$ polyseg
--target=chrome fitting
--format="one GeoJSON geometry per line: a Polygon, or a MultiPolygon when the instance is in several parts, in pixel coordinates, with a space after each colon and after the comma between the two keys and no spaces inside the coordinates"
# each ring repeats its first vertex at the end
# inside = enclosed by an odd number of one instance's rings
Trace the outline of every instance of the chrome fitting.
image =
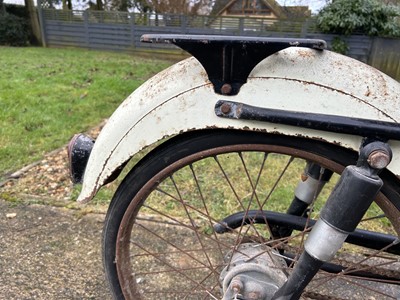
{"type": "Polygon", "coordinates": [[[319,219],[312,229],[305,243],[305,249],[309,255],[318,260],[326,262],[330,261],[334,257],[336,253],[342,246],[348,235],[348,233],[333,227],[326,223],[323,219],[319,219]]]}

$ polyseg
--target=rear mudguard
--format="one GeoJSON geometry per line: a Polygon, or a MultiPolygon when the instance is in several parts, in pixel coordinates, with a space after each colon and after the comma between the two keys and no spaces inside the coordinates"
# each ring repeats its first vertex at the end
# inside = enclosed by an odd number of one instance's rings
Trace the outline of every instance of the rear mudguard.
{"type": "MultiPolygon", "coordinates": [[[[394,80],[373,68],[350,58],[328,51],[318,51],[306,48],[296,48],[292,47],[279,52],[266,58],[254,68],[237,96],[223,96],[215,93],[205,71],[196,59],[190,58],[176,64],[153,77],[132,93],[113,114],[97,139],[88,161],[84,176],[82,190],[78,198],[79,203],[89,201],[112,174],[116,170],[140,150],[164,138],[184,132],[209,128],[228,128],[264,131],[287,135],[303,136],[309,138],[323,140],[356,150],[360,147],[361,137],[254,121],[236,120],[217,117],[214,111],[217,100],[227,100],[240,102],[255,106],[284,110],[328,114],[399,123],[400,119],[400,84],[394,80]]],[[[388,168],[395,174],[400,174],[400,141],[390,141],[395,157],[388,168]]]]}

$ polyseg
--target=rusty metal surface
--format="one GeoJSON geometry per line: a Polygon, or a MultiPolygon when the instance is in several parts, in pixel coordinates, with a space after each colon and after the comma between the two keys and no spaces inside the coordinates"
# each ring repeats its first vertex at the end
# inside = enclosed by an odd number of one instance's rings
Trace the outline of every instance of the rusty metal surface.
{"type": "MultiPolygon", "coordinates": [[[[195,59],[189,58],[158,74],[139,88],[123,102],[110,119],[97,140],[87,166],[82,191],[77,201],[84,202],[90,200],[114,170],[140,150],[163,138],[187,131],[209,128],[232,128],[271,132],[281,134],[307,137],[326,141],[357,150],[360,144],[361,138],[287,126],[262,123],[255,121],[227,120],[216,117],[214,113],[214,104],[224,96],[215,94],[204,70],[195,59]]],[[[251,73],[248,81],[242,88],[238,95],[228,97],[233,100],[256,106],[304,112],[321,113],[343,116],[372,119],[390,122],[400,122],[400,84],[376,70],[352,59],[328,51],[320,52],[303,48],[290,48],[264,59],[251,73]]],[[[394,152],[394,158],[388,169],[396,174],[400,174],[400,155],[400,142],[389,141],[394,152]]]]}
{"type": "Polygon", "coordinates": [[[237,95],[240,91],[241,86],[247,82],[248,76],[253,69],[258,64],[264,59],[277,52],[290,47],[305,47],[320,50],[326,49],[327,45],[325,40],[309,39],[266,37],[257,37],[214,35],[150,34],[146,34],[141,37],[141,41],[151,43],[155,43],[174,44],[192,55],[199,61],[206,71],[209,79],[213,84],[215,92],[222,95],[237,95]]]}
{"type": "MultiPolygon", "coordinates": [[[[119,234],[117,240],[123,243],[124,239],[132,229],[134,217],[138,212],[138,208],[137,204],[141,201],[146,201],[146,208],[151,207],[151,201],[147,202],[148,192],[154,189],[155,185],[162,184],[164,178],[168,177],[176,171],[198,159],[210,156],[215,157],[216,153],[239,152],[248,150],[253,151],[264,151],[268,153],[272,152],[298,156],[311,161],[317,160],[321,165],[340,173],[343,169],[342,165],[311,153],[302,150],[279,146],[252,144],[235,145],[219,147],[202,151],[185,157],[168,165],[148,181],[144,187],[138,192],[126,211],[126,213],[120,226],[122,229],[119,234]]],[[[327,282],[317,280],[316,284],[317,288],[312,291],[305,294],[306,297],[314,299],[365,299],[366,294],[372,293],[366,290],[364,286],[344,280],[348,287],[339,286],[340,281],[332,285],[322,286],[327,282]],[[331,295],[334,293],[335,297],[331,295]]],[[[372,270],[382,275],[398,277],[398,270],[386,269],[387,265],[383,265],[375,264],[373,260],[368,260],[361,258],[357,260],[344,254],[337,257],[341,260],[334,262],[351,267],[347,271],[351,271],[355,261],[361,261],[362,265],[357,267],[358,270],[372,270]]],[[[125,243],[127,247],[123,247],[117,254],[117,265],[120,269],[121,281],[128,283],[133,273],[129,267],[130,263],[131,255],[129,255],[129,244],[125,243]]],[[[163,219],[152,216],[151,221],[162,227],[163,219]]],[[[167,218],[164,221],[171,226],[171,220],[181,225],[177,218],[167,218]]],[[[378,250],[370,257],[380,259],[380,255],[383,250],[378,250]]],[[[148,250],[145,252],[151,256],[157,256],[157,251],[152,252],[148,250]]],[[[186,252],[184,247],[177,250],[190,256],[190,251],[186,252]]],[[[159,241],[164,240],[160,233],[155,235],[159,241]]],[[[136,286],[132,286],[132,291],[137,292],[136,286]]],[[[178,245],[187,245],[182,242],[183,236],[178,245]]],[[[332,277],[338,276],[339,279],[342,274],[334,274],[332,277]]],[[[178,273],[183,271],[180,269],[173,269],[178,273]]],[[[396,267],[396,263],[392,262],[391,267],[396,267]]],[[[196,231],[198,227],[188,227],[196,231]]],[[[161,254],[166,250],[162,247],[161,254]]],[[[157,234],[163,230],[156,230],[157,234]]],[[[297,253],[293,249],[290,253],[297,253]]],[[[184,236],[197,236],[187,234],[184,236]]],[[[377,285],[383,284],[376,281],[377,285]]],[[[160,216],[165,216],[163,212],[160,216]]],[[[171,235],[167,234],[167,239],[171,235]]],[[[193,245],[193,242],[187,244],[193,245]]],[[[142,217],[139,221],[143,221],[142,217]]],[[[186,204],[191,207],[189,203],[186,204]]]]}

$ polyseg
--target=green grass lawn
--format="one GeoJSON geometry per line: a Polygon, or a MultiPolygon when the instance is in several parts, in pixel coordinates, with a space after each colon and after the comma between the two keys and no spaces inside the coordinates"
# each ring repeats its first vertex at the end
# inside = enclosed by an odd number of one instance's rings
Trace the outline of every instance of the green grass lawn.
{"type": "Polygon", "coordinates": [[[133,55],[74,49],[18,48],[0,47],[0,180],[10,173],[31,162],[38,160],[47,152],[57,148],[68,142],[74,133],[84,131],[97,124],[103,119],[108,117],[129,94],[148,78],[171,64],[167,61],[145,58],[133,55]]]}
{"type": "MultiPolygon", "coordinates": [[[[102,119],[107,118],[128,95],[148,78],[171,64],[171,61],[157,60],[132,55],[72,49],[18,48],[0,47],[0,181],[10,173],[31,162],[38,160],[47,152],[66,144],[74,133],[84,131],[98,124],[102,119]]],[[[206,162],[204,174],[208,174],[202,179],[212,187],[204,190],[204,195],[211,194],[207,198],[220,201],[213,201],[220,218],[234,211],[240,211],[240,207],[228,206],[229,185],[225,191],[219,183],[215,189],[212,184],[225,181],[213,177],[214,174],[220,176],[218,172],[213,173],[209,164],[206,162]]],[[[304,162],[292,164],[294,172],[286,172],[287,176],[275,189],[270,205],[275,201],[278,206],[270,206],[269,209],[285,211],[292,199],[296,184],[304,166],[304,162]]],[[[279,173],[285,163],[272,155],[268,163],[268,170],[263,178],[268,181],[275,170],[279,173]]],[[[96,203],[108,202],[119,182],[118,181],[103,188],[96,198],[96,203]]],[[[232,180],[241,188],[246,189],[246,184],[240,184],[242,178],[246,179],[244,171],[240,172],[234,171],[242,162],[238,161],[227,166],[227,170],[232,169],[232,180]]],[[[245,203],[252,194],[251,187],[247,186],[247,190],[240,191],[241,198],[245,203]]],[[[262,199],[272,188],[266,184],[263,189],[260,184],[259,194],[262,199]]],[[[183,172],[181,181],[183,186],[190,183],[190,176],[183,172]]],[[[193,189],[193,181],[183,193],[186,197],[190,197],[193,189]]],[[[174,211],[175,207],[168,203],[161,208],[174,211]]],[[[72,198],[76,198],[80,187],[75,188],[72,198]]],[[[144,154],[140,154],[133,159],[132,165],[144,154]]],[[[250,170],[253,165],[250,159],[248,164],[250,170]]],[[[326,199],[327,193],[322,198],[326,199]]],[[[321,207],[321,202],[316,207],[321,207]]],[[[164,203],[157,200],[156,203],[164,203]]]]}

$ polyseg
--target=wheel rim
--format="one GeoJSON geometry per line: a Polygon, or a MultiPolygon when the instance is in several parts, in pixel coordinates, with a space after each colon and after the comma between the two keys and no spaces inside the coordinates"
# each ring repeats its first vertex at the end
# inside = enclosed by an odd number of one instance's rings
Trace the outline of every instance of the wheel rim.
{"type": "MultiPolygon", "coordinates": [[[[212,229],[212,225],[232,213],[252,209],[265,209],[282,211],[287,207],[287,203],[279,207],[280,197],[291,199],[287,190],[294,191],[293,173],[297,181],[306,160],[313,161],[339,174],[345,169],[342,165],[315,154],[301,150],[280,146],[255,144],[257,145],[234,145],[215,148],[199,152],[179,160],[159,172],[143,186],[133,199],[122,220],[117,240],[116,255],[116,266],[121,287],[126,299],[222,299],[220,273],[229,262],[225,257],[227,253],[245,242],[260,243],[268,243],[269,226],[255,225],[243,226],[231,234],[218,235],[212,229]]],[[[323,297],[336,297],[331,292],[344,282],[358,290],[366,290],[377,295],[395,299],[399,286],[390,286],[380,289],[381,282],[365,284],[364,280],[329,274],[322,272],[307,290],[308,296],[323,297]],[[320,292],[322,284],[326,286],[326,291],[320,292]]],[[[400,268],[398,262],[388,264],[387,260],[395,257],[386,254],[384,262],[380,251],[360,251],[359,247],[345,248],[353,261],[363,261],[358,269],[364,269],[372,264],[381,264],[386,266],[370,268],[375,272],[384,272],[396,276],[395,270],[400,268]],[[365,261],[365,254],[375,256],[365,261]]],[[[301,253],[305,232],[296,232],[287,241],[275,243],[275,247],[290,249],[296,257],[301,253]]],[[[369,221],[363,222],[362,228],[381,226],[386,230],[386,218],[379,218],[377,225],[369,221]]],[[[382,194],[377,201],[383,210],[387,212],[391,209],[390,204],[382,194]]],[[[314,207],[318,211],[328,193],[317,198],[314,207]]],[[[369,218],[382,213],[375,206],[369,214],[369,218]]],[[[346,260],[346,265],[351,266],[354,273],[354,263],[346,260]]],[[[400,229],[392,226],[389,230],[393,231],[400,229]]],[[[337,260],[343,260],[344,255],[339,255],[337,260]]],[[[399,214],[392,214],[392,218],[399,214]]]]}

